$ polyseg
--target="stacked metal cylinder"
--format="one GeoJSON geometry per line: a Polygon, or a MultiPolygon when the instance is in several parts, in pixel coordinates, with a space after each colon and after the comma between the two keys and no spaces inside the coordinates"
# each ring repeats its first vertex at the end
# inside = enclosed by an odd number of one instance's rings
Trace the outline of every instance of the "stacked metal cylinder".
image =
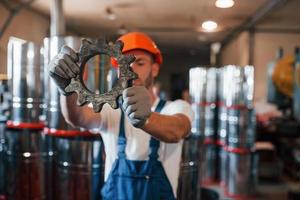
{"type": "MultiPolygon", "coordinates": [[[[54,156],[51,161],[53,174],[50,178],[49,182],[52,182],[53,191],[49,195],[51,199],[60,200],[71,199],[85,199],[96,200],[100,199],[100,192],[103,182],[104,156],[103,144],[99,133],[96,135],[84,130],[74,129],[67,124],[62,115],[60,105],[60,94],[53,80],[47,75],[48,79],[45,83],[48,92],[45,98],[47,99],[47,128],[45,128],[45,134],[52,136],[52,143],[51,150],[54,156]],[[83,186],[86,190],[82,190],[83,186]]],[[[76,37],[57,37],[55,36],[44,40],[44,63],[45,71],[48,71],[48,63],[54,56],[58,54],[62,46],[66,45],[78,51],[81,43],[81,39],[76,37]]]]}
{"type": "Polygon", "coordinates": [[[213,67],[207,69],[206,82],[206,88],[205,97],[206,95],[204,106],[204,142],[203,149],[202,172],[202,184],[208,185],[216,182],[217,178],[217,147],[216,142],[217,136],[216,138],[217,129],[216,131],[218,115],[217,108],[217,94],[218,86],[217,88],[218,78],[218,69],[213,67]]]}
{"type": "Polygon", "coordinates": [[[225,187],[227,194],[232,197],[245,197],[253,194],[256,183],[256,157],[253,151],[255,139],[255,114],[253,108],[254,70],[252,66],[241,67],[230,65],[218,69],[214,68],[208,68],[200,67],[190,69],[190,93],[192,101],[192,106],[195,113],[195,119],[192,126],[192,131],[194,131],[202,137],[204,142],[201,146],[201,183],[204,185],[215,183],[219,180],[221,184],[225,187]]]}
{"type": "Polygon", "coordinates": [[[254,194],[255,190],[256,182],[257,157],[254,151],[255,139],[255,130],[256,124],[255,113],[253,107],[253,102],[254,70],[253,66],[237,67],[239,66],[226,66],[223,71],[226,82],[230,80],[229,91],[227,87],[227,94],[225,99],[225,103],[227,110],[227,140],[224,149],[226,154],[226,171],[225,189],[229,197],[246,198],[254,194]]]}
{"type": "Polygon", "coordinates": [[[11,96],[8,90],[7,76],[2,74],[0,76],[0,199],[5,199],[5,150],[4,152],[5,144],[5,133],[6,123],[10,114],[10,104],[11,96]]]}
{"type": "Polygon", "coordinates": [[[46,199],[46,190],[45,181],[47,161],[49,155],[48,148],[48,138],[42,134],[44,123],[40,121],[40,116],[44,105],[43,94],[43,69],[41,66],[40,46],[34,43],[14,38],[10,38],[8,48],[8,76],[10,83],[10,91],[12,94],[12,105],[10,121],[7,121],[7,125],[5,133],[5,193],[8,199],[21,200],[42,199],[46,199]]]}
{"type": "Polygon", "coordinates": [[[192,106],[193,110],[195,114],[195,118],[192,124],[192,129],[189,137],[184,141],[182,153],[181,166],[177,197],[181,200],[192,200],[196,199],[199,200],[201,197],[201,191],[200,186],[201,179],[200,175],[201,167],[201,157],[200,157],[202,153],[201,144],[203,141],[203,131],[204,117],[203,119],[204,107],[203,102],[205,101],[205,97],[206,69],[199,67],[190,69],[190,94],[192,106]]]}

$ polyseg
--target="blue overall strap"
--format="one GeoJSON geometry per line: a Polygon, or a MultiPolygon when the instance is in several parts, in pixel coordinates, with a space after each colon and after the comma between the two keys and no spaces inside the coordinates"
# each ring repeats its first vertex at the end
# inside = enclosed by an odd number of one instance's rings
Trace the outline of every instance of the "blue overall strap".
{"type": "MultiPolygon", "coordinates": [[[[158,157],[158,151],[160,144],[160,142],[156,139],[152,137],[151,136],[150,143],[150,151],[149,158],[152,159],[157,159],[158,157]]],[[[160,100],[155,110],[155,112],[161,112],[162,108],[165,106],[166,102],[167,101],[161,100],[160,100]]]]}
{"type": "Polygon", "coordinates": [[[126,156],[125,152],[126,144],[125,128],[124,123],[125,119],[124,121],[124,113],[122,109],[120,109],[121,111],[121,115],[119,129],[118,146],[118,157],[121,158],[125,158],[126,156]]]}

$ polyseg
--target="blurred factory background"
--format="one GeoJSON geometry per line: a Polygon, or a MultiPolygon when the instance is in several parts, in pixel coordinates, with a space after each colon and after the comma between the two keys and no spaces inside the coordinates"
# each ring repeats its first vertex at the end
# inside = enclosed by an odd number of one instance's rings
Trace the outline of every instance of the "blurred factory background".
{"type": "MultiPolygon", "coordinates": [[[[190,136],[185,139],[182,155],[181,168],[177,198],[182,200],[237,199],[300,199],[300,51],[300,0],[169,0],[162,1],[154,0],[47,0],[0,0],[0,184],[0,200],[31,200],[40,199],[55,200],[100,199],[99,191],[103,184],[105,152],[100,134],[93,133],[89,130],[75,129],[68,126],[61,115],[59,103],[59,92],[48,76],[48,63],[65,43],[78,51],[82,38],[96,39],[101,37],[113,42],[122,34],[132,31],[142,31],[152,36],[163,53],[164,61],[156,85],[161,98],[172,100],[182,98],[191,103],[195,115],[190,136]]],[[[93,58],[87,63],[85,80],[88,88],[93,91],[103,93],[111,88],[116,77],[116,72],[107,56],[102,55],[93,58]]]]}

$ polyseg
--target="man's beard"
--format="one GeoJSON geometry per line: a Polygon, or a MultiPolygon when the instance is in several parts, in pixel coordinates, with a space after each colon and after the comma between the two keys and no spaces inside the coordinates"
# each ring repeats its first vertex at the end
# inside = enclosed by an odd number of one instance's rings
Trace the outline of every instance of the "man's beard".
{"type": "Polygon", "coordinates": [[[152,73],[149,73],[149,74],[145,80],[144,85],[148,90],[153,84],[153,82],[152,73]]]}

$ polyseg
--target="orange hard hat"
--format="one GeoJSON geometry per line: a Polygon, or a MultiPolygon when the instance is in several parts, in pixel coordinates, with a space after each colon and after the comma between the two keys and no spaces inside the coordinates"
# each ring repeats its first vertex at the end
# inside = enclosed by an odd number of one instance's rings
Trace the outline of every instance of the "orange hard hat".
{"type": "MultiPolygon", "coordinates": [[[[144,50],[154,55],[155,60],[158,64],[162,64],[163,58],[162,60],[162,55],[160,51],[157,47],[153,40],[147,35],[143,33],[139,32],[130,32],[120,37],[118,40],[121,40],[124,44],[123,48],[122,53],[125,53],[129,51],[139,49],[144,50]]],[[[113,66],[117,66],[117,63],[115,59],[112,59],[112,62],[111,62],[113,66]]]]}

